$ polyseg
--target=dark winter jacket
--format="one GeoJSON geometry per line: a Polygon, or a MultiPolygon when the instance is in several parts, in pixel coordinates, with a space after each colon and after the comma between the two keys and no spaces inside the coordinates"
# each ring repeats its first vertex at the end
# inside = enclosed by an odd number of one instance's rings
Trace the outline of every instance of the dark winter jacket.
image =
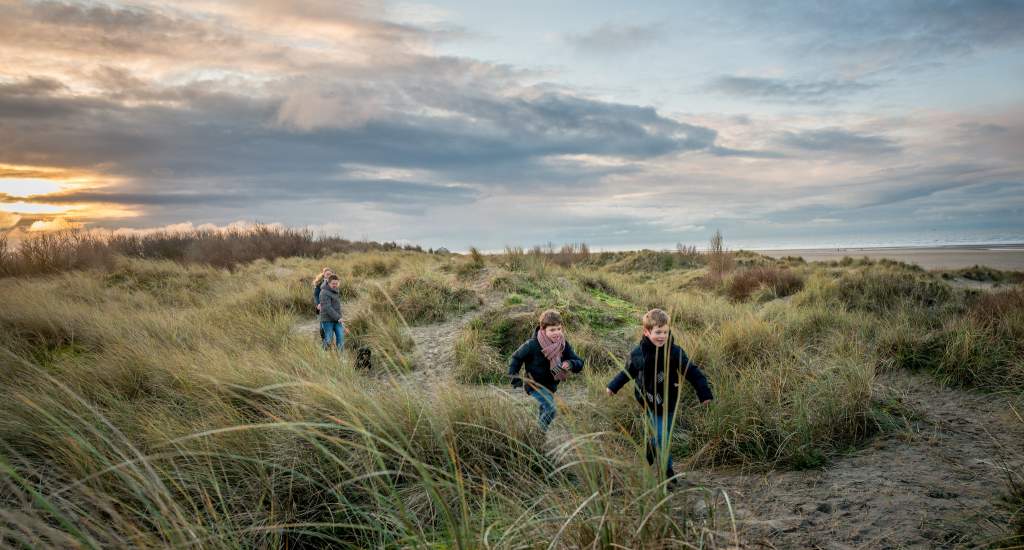
{"type": "Polygon", "coordinates": [[[669,411],[675,410],[679,392],[679,379],[682,374],[692,386],[701,402],[714,399],[706,378],[697,365],[691,362],[681,347],[675,345],[671,337],[664,347],[659,349],[645,336],[629,356],[624,371],[620,372],[606,387],[616,394],[629,380],[633,380],[636,400],[648,410],[660,414],[664,411],[666,402],[669,411]],[[665,362],[668,358],[668,386],[665,385],[665,362]]]}
{"type": "Polygon", "coordinates": [[[326,285],[323,286],[319,296],[321,308],[319,316],[320,322],[341,322],[341,304],[339,292],[326,285]]]}
{"type": "MultiPolygon", "coordinates": [[[[525,365],[525,377],[529,379],[525,386],[528,393],[532,390],[532,385],[541,385],[553,392],[557,391],[559,381],[555,379],[550,369],[550,362],[544,355],[540,344],[535,333],[533,337],[525,342],[511,357],[508,373],[515,388],[523,385],[523,378],[519,376],[521,368],[525,365]]],[[[571,372],[578,373],[582,370],[584,363],[582,359],[578,357],[567,340],[561,359],[569,363],[571,372]]]]}
{"type": "Polygon", "coordinates": [[[313,284],[313,300],[314,308],[320,304],[320,296],[322,289],[323,283],[318,284],[313,284]]]}

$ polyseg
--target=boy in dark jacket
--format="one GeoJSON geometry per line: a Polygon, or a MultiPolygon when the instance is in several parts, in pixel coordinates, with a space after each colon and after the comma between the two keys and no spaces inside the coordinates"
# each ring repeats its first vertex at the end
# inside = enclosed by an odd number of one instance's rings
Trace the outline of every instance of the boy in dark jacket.
{"type": "Polygon", "coordinates": [[[556,310],[547,310],[541,315],[538,329],[532,338],[528,340],[513,354],[509,364],[509,372],[513,387],[517,388],[525,385],[526,392],[539,402],[539,417],[542,428],[546,431],[556,414],[553,394],[557,391],[559,382],[566,379],[570,373],[579,373],[584,365],[583,360],[576,355],[571,346],[565,338],[562,318],[556,310]],[[525,363],[525,379],[518,374],[525,363]]]}
{"type": "Polygon", "coordinates": [[[333,274],[328,277],[328,282],[323,287],[320,294],[320,311],[319,318],[324,335],[323,346],[325,350],[329,349],[333,339],[339,352],[343,349],[344,341],[344,335],[348,330],[343,326],[340,296],[338,290],[340,283],[338,276],[333,274]]]}
{"type": "Polygon", "coordinates": [[[673,462],[669,452],[675,411],[678,400],[680,377],[684,377],[693,387],[701,404],[708,404],[713,398],[706,378],[697,365],[692,364],[682,348],[675,344],[670,333],[668,313],[660,309],[652,309],[643,316],[643,336],[639,344],[631,353],[627,361],[625,370],[619,373],[607,386],[607,395],[614,395],[630,380],[634,381],[635,398],[643,406],[654,437],[649,440],[647,448],[647,460],[652,466],[658,458],[659,468],[665,468],[666,476],[670,480],[674,477],[673,462]]]}

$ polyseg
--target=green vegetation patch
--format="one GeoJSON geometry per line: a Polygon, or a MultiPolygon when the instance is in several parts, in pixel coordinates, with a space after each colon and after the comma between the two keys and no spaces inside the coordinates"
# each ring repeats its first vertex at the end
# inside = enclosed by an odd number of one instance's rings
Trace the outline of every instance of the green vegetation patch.
{"type": "Polygon", "coordinates": [[[930,276],[910,276],[906,273],[890,270],[863,270],[841,276],[836,285],[835,290],[836,297],[848,307],[878,313],[888,312],[901,307],[913,307],[934,308],[944,305],[952,299],[953,293],[948,285],[930,276]]]}
{"type": "Polygon", "coordinates": [[[385,288],[380,286],[371,286],[369,294],[371,303],[377,311],[396,310],[406,322],[412,325],[428,324],[445,321],[453,316],[462,314],[480,306],[480,298],[470,289],[453,285],[440,277],[428,274],[411,274],[396,279],[385,288]]]}

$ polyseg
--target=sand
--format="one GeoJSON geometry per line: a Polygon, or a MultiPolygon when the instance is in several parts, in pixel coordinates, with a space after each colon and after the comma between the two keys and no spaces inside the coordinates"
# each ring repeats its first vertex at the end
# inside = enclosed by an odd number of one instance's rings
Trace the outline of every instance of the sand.
{"type": "Polygon", "coordinates": [[[938,247],[874,248],[802,249],[780,250],[761,250],[756,252],[773,257],[780,258],[786,256],[801,256],[807,261],[824,261],[839,260],[846,256],[856,258],[867,257],[873,259],[886,258],[916,264],[928,270],[958,269],[979,265],[1004,270],[1024,271],[1024,244],[1013,245],[950,246],[938,247]]]}

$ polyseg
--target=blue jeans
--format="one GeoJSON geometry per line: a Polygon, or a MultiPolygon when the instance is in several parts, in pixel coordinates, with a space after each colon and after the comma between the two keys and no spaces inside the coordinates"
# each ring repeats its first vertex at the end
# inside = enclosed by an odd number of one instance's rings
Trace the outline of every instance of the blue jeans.
{"type": "Polygon", "coordinates": [[[530,390],[529,394],[539,402],[539,419],[542,429],[546,431],[556,415],[556,409],[553,395],[551,391],[544,387],[539,385],[530,390]]]}
{"type": "Polygon", "coordinates": [[[667,457],[667,472],[673,472],[673,461],[670,453],[671,441],[671,435],[674,424],[674,418],[671,412],[666,415],[660,415],[652,411],[648,411],[647,414],[654,437],[649,440],[648,447],[647,458],[649,464],[655,464],[655,460],[659,459],[661,453],[664,452],[667,457]]]}
{"type": "Polygon", "coordinates": [[[339,322],[321,322],[321,326],[323,333],[323,346],[325,350],[329,349],[333,339],[336,343],[339,352],[343,349],[344,341],[344,332],[343,323],[339,322]]]}

